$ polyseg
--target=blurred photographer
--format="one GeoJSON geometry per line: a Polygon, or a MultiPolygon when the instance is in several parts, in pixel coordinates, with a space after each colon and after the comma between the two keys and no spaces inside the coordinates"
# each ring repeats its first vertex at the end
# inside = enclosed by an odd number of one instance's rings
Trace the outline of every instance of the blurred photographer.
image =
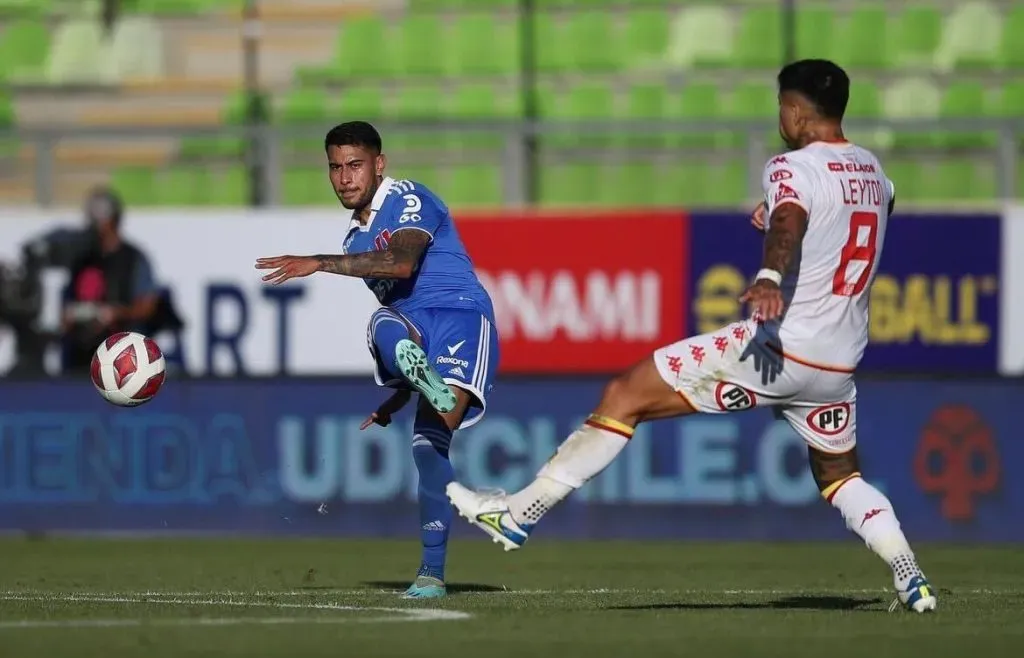
{"type": "Polygon", "coordinates": [[[88,371],[94,350],[105,337],[120,331],[145,331],[151,326],[158,312],[161,299],[149,260],[140,249],[123,239],[120,232],[123,215],[123,205],[116,193],[106,188],[98,188],[90,194],[85,205],[86,233],[89,237],[90,247],[80,252],[70,265],[70,278],[62,314],[64,372],[88,371]]]}

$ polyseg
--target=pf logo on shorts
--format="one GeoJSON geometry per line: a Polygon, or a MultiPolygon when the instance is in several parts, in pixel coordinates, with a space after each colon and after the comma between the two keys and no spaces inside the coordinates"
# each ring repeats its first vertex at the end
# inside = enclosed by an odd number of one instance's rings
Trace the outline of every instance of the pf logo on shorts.
{"type": "Polygon", "coordinates": [[[833,436],[839,434],[845,430],[849,424],[851,411],[849,403],[840,403],[816,408],[809,413],[806,420],[809,427],[817,433],[826,436],[833,436]]]}
{"type": "Polygon", "coordinates": [[[741,386],[727,382],[719,382],[715,390],[715,400],[720,409],[724,411],[731,412],[740,411],[752,408],[756,405],[756,398],[754,394],[741,386]]]}

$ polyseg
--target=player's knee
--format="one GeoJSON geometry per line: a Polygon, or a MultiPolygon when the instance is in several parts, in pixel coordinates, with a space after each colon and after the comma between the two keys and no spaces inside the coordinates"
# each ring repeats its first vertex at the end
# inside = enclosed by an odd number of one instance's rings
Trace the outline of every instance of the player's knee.
{"type": "Polygon", "coordinates": [[[818,487],[822,492],[851,477],[860,473],[859,459],[855,448],[842,453],[829,453],[813,448],[809,448],[809,460],[812,474],[818,487]]]}

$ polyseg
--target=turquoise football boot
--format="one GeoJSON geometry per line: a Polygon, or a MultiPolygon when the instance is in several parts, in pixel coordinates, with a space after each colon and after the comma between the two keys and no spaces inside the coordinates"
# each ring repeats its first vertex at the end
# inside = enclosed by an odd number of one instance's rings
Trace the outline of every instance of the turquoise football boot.
{"type": "Polygon", "coordinates": [[[420,570],[413,584],[403,593],[402,598],[407,599],[428,599],[441,598],[446,596],[446,587],[444,581],[432,575],[424,565],[420,570]]]}
{"type": "Polygon", "coordinates": [[[409,383],[440,413],[447,413],[452,411],[457,403],[455,395],[434,368],[430,365],[428,357],[421,347],[411,340],[404,339],[397,342],[395,360],[398,368],[409,383]]]}

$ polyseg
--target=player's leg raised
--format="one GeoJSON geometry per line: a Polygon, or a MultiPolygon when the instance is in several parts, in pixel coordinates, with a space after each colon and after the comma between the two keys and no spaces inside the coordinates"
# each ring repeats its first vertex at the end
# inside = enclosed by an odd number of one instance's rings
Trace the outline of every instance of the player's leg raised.
{"type": "Polygon", "coordinates": [[[541,469],[533,482],[518,493],[511,495],[475,492],[453,481],[447,488],[448,496],[461,515],[488,534],[508,550],[517,549],[525,543],[533,527],[547,511],[606,468],[626,445],[633,434],[635,426],[642,421],[679,416],[695,412],[694,408],[666,380],[657,367],[652,357],[642,361],[608,383],[595,410],[582,425],[561,444],[556,453],[541,469]]]}

